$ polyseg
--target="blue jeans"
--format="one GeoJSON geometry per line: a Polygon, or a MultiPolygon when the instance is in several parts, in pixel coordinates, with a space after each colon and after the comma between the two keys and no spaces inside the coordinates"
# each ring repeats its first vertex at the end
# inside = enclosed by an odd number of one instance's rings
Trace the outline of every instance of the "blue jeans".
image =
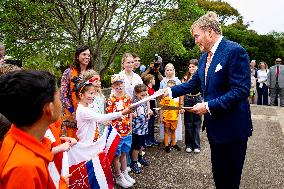
{"type": "Polygon", "coordinates": [[[188,147],[192,149],[200,149],[200,132],[202,120],[201,121],[201,116],[198,115],[191,112],[185,111],[184,114],[185,133],[185,143],[186,147],[188,147]]]}
{"type": "Polygon", "coordinates": [[[155,142],[154,131],[155,116],[153,115],[152,115],[149,120],[148,123],[148,134],[146,134],[146,143],[155,142]]]}
{"type": "MultiPolygon", "coordinates": [[[[200,132],[202,120],[201,121],[201,116],[198,115],[187,111],[185,111],[184,115],[185,135],[185,145],[193,150],[194,149],[200,149],[200,132]]],[[[198,103],[202,102],[202,99],[200,95],[198,96],[191,96],[185,95],[184,100],[185,107],[186,106],[191,107],[198,103]]]]}

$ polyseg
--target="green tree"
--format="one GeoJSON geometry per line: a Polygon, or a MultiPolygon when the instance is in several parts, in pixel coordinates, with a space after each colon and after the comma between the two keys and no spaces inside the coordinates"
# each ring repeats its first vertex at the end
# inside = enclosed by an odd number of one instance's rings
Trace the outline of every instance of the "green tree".
{"type": "Polygon", "coordinates": [[[196,58],[200,56],[200,51],[195,46],[194,41],[189,32],[191,23],[195,20],[201,15],[205,13],[202,9],[198,7],[196,0],[180,0],[177,4],[176,8],[168,10],[164,16],[150,28],[147,36],[142,38],[138,41],[134,41],[129,45],[131,50],[138,53],[141,56],[143,64],[147,65],[154,60],[154,54],[158,53],[163,59],[163,65],[170,62],[174,64],[177,70],[176,74],[177,73],[179,77],[184,74],[186,66],[187,61],[192,58],[196,58]]]}
{"type": "Polygon", "coordinates": [[[88,44],[93,50],[97,69],[101,74],[105,73],[114,60],[115,56],[129,39],[137,38],[141,32],[141,28],[144,28],[159,18],[163,14],[164,10],[171,8],[173,5],[171,0],[154,0],[150,1],[130,0],[63,0],[59,1],[51,0],[2,0],[0,4],[0,22],[5,24],[1,25],[0,30],[1,36],[9,52],[15,57],[25,59],[30,55],[40,52],[55,57],[65,57],[61,53],[62,49],[69,51],[79,44],[88,44]]]}

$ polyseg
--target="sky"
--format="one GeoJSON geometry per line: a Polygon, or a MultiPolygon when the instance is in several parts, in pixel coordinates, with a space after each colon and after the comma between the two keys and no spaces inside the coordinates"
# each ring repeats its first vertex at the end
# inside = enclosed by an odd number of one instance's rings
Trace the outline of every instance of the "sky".
{"type": "Polygon", "coordinates": [[[284,0],[222,0],[226,2],[227,2],[233,7],[237,9],[239,13],[243,16],[244,20],[244,23],[249,22],[250,22],[250,26],[249,29],[253,29],[254,30],[259,34],[266,34],[273,31],[280,32],[284,32],[284,0]]]}

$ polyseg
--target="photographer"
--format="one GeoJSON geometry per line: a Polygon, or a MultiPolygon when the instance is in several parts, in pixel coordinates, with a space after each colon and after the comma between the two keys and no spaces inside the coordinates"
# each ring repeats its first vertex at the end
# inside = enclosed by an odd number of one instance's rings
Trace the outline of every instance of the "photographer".
{"type": "Polygon", "coordinates": [[[4,63],[6,68],[6,64],[12,65],[19,67],[22,67],[22,60],[17,60],[5,59],[5,47],[1,42],[0,45],[0,66],[1,64],[2,66],[4,63]]]}
{"type": "Polygon", "coordinates": [[[155,61],[150,63],[151,64],[147,67],[146,71],[141,74],[141,78],[144,79],[144,78],[147,74],[151,74],[154,75],[155,79],[155,86],[153,86],[153,87],[155,91],[159,90],[160,86],[160,81],[164,80],[163,79],[163,77],[161,73],[162,63],[162,58],[156,54],[155,55],[155,61]]]}

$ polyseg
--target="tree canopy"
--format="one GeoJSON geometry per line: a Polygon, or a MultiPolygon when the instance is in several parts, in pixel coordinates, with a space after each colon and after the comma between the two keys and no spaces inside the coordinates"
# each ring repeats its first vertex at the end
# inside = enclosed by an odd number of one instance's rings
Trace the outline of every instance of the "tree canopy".
{"type": "Polygon", "coordinates": [[[247,51],[251,59],[259,61],[266,61],[270,66],[277,57],[284,58],[284,34],[275,32],[264,35],[259,35],[254,31],[248,29],[248,24],[243,22],[243,18],[237,10],[229,4],[222,1],[194,0],[78,0],[1,0],[0,5],[0,40],[5,44],[8,54],[16,58],[23,59],[25,67],[40,69],[48,69],[59,76],[72,60],[74,51],[77,45],[86,44],[90,46],[93,52],[97,71],[103,76],[106,71],[110,74],[119,70],[120,56],[124,51],[135,52],[139,54],[143,64],[147,65],[153,60],[156,53],[162,56],[164,64],[170,62],[175,64],[179,77],[183,74],[188,61],[193,58],[199,58],[201,52],[196,46],[190,32],[190,26],[196,19],[208,11],[215,11],[219,16],[225,37],[241,44],[247,51]]]}

